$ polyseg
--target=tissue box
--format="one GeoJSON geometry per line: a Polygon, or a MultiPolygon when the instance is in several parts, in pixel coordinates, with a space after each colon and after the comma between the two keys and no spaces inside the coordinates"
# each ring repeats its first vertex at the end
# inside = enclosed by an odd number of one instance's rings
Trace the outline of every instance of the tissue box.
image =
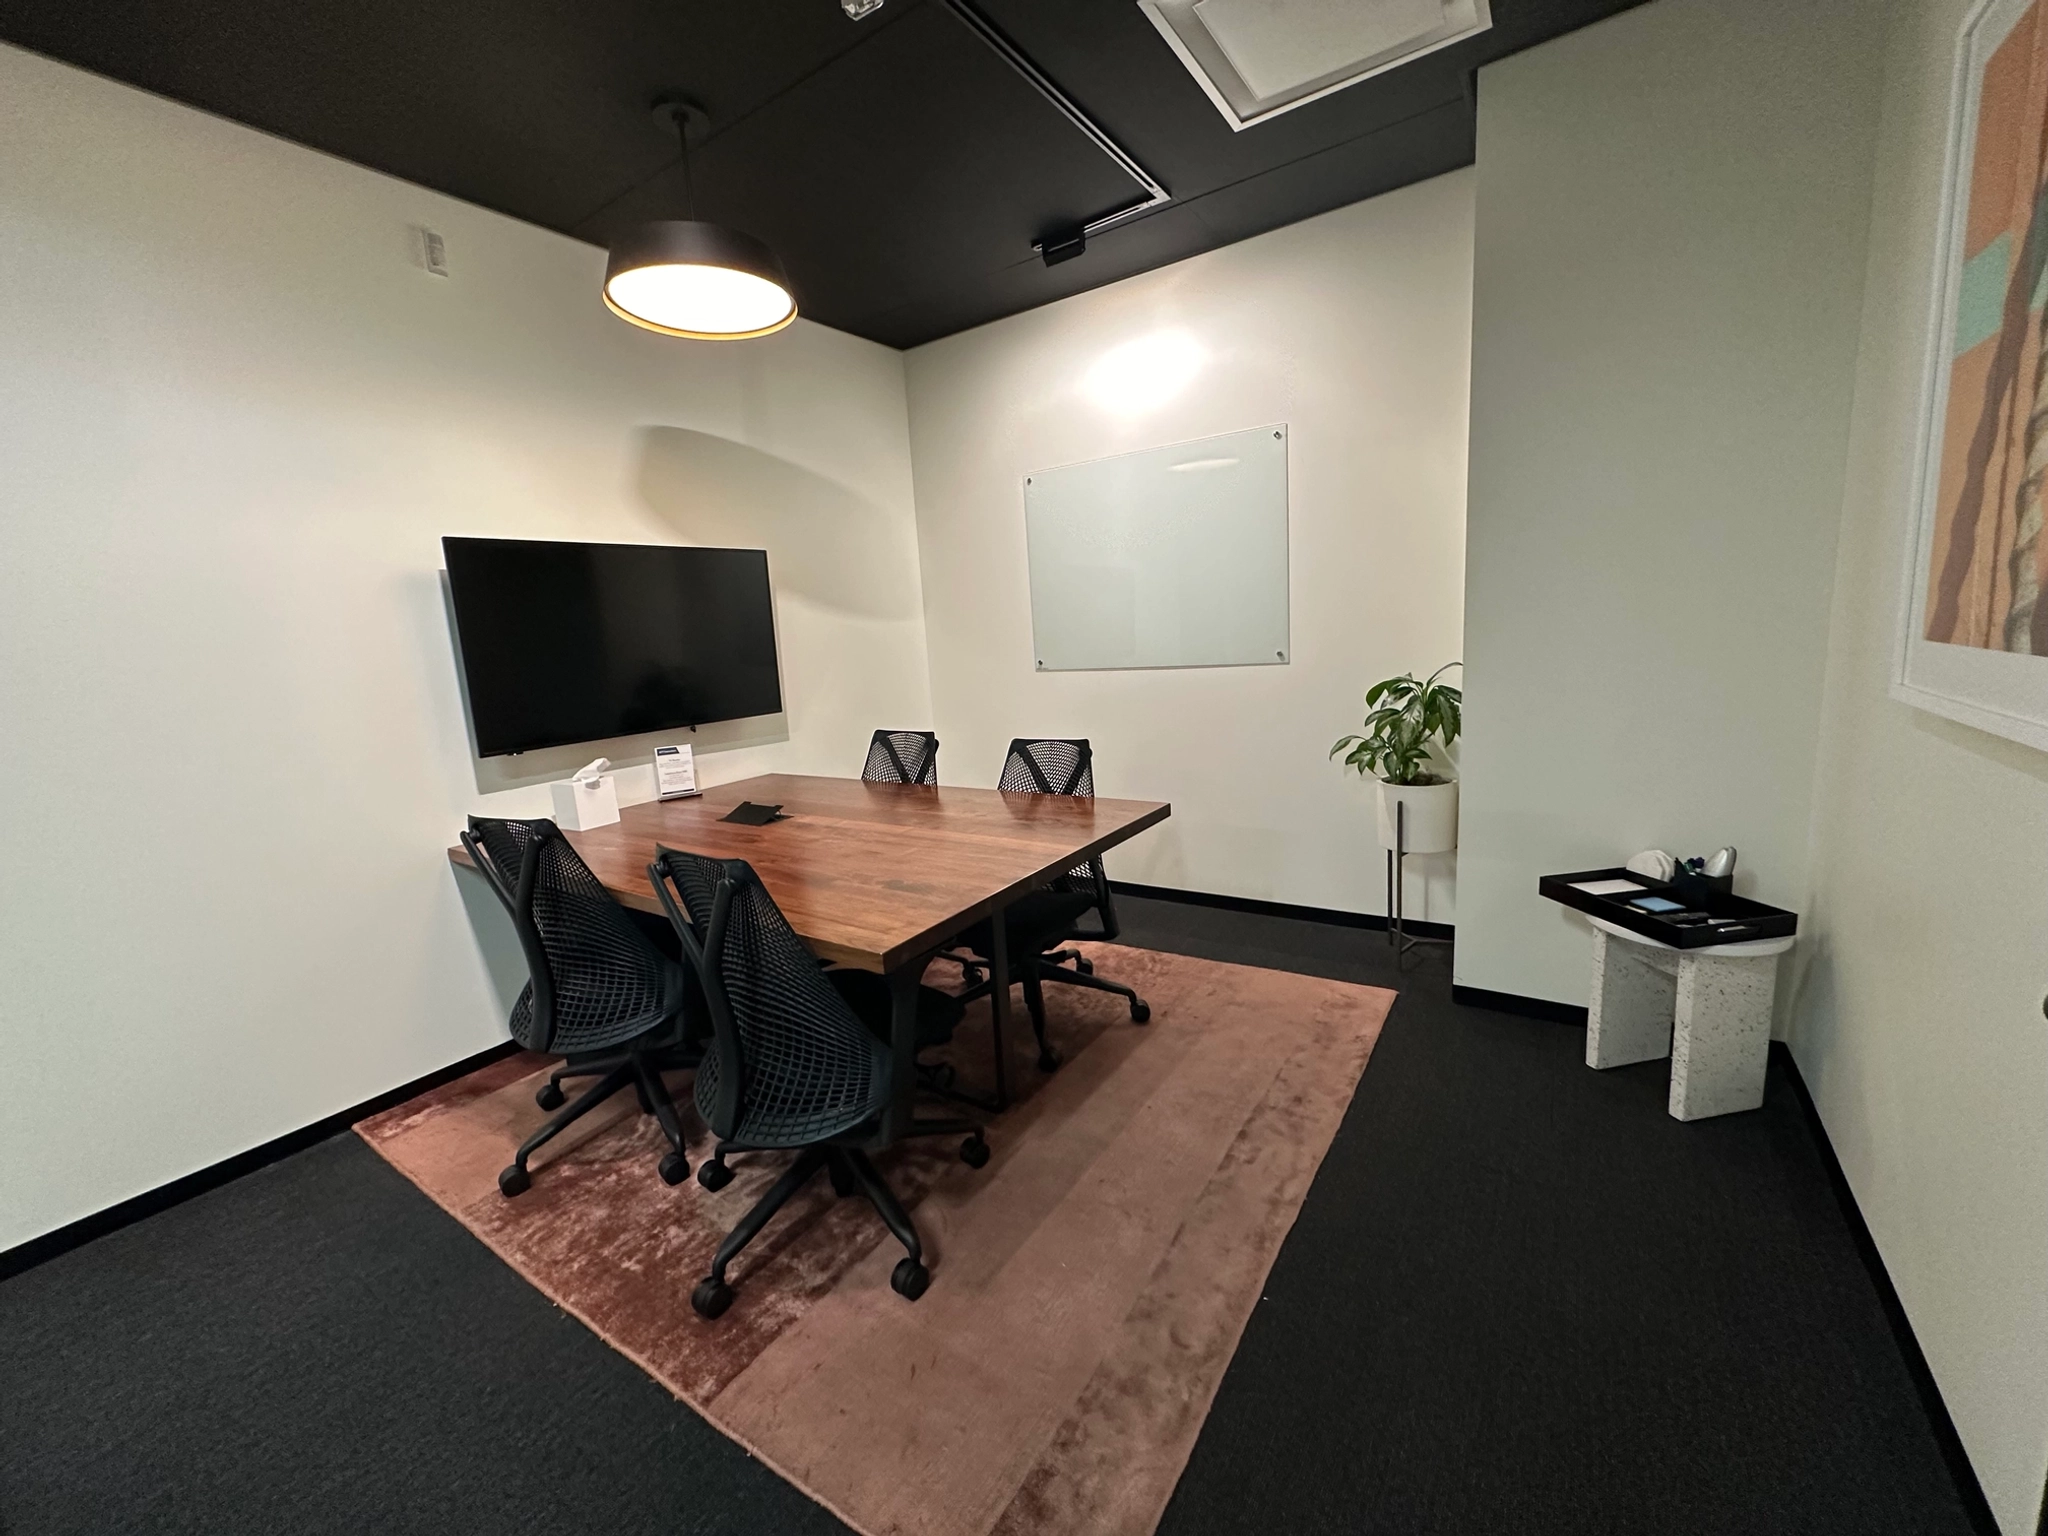
{"type": "Polygon", "coordinates": [[[555,823],[566,830],[586,830],[617,823],[620,819],[614,776],[608,773],[599,776],[596,787],[588,787],[580,780],[551,782],[555,823]]]}

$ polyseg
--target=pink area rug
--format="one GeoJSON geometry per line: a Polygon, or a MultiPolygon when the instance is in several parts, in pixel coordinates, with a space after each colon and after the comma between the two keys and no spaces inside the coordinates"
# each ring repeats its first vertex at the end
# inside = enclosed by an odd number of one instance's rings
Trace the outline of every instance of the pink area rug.
{"type": "MultiPolygon", "coordinates": [[[[899,1147],[877,1160],[918,1221],[933,1282],[919,1303],[905,1303],[887,1284],[901,1251],[863,1199],[836,1200],[822,1176],[779,1215],[730,1270],[737,1300],[717,1323],[697,1318],[687,1299],[723,1235],[787,1162],[786,1155],[735,1156],[735,1181],[716,1194],[658,1180],[659,1132],[624,1093],[537,1157],[531,1191],[506,1201],[494,1181],[519,1141],[545,1119],[532,1098],[549,1060],[511,1057],[359,1125],[366,1141],[526,1278],[720,1428],[867,1536],[1032,1536],[1152,1532],[1163,1511],[1269,1271],[1345,1111],[1395,995],[1391,991],[1117,946],[1088,947],[1101,973],[1134,984],[1152,1005],[1153,1023],[1133,1027],[1119,998],[1058,985],[1045,988],[1060,1071],[1040,1076],[1020,1006],[1010,1076],[1021,1100],[988,1128],[993,1161],[976,1171],[956,1160],[957,1137],[899,1147]]],[[[950,1047],[965,1085],[986,1078],[989,1051],[984,1003],[950,1047]]],[[[692,1165],[710,1151],[700,1125],[692,1165]]]]}

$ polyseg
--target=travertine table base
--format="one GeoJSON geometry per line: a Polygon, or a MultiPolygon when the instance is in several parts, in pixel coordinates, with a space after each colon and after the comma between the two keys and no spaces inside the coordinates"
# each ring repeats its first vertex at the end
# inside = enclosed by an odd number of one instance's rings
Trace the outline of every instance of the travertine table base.
{"type": "Polygon", "coordinates": [[[1669,1114],[1683,1121],[1757,1108],[1763,1097],[1778,956],[1792,945],[1792,938],[1681,951],[1594,918],[1593,976],[1587,1039],[1587,1065],[1600,1070],[1670,1056],[1669,1114]]]}

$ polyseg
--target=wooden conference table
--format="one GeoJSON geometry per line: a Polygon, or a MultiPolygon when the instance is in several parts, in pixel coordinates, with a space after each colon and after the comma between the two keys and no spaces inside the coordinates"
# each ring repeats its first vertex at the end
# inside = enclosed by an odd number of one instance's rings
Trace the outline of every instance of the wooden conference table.
{"type": "MultiPolygon", "coordinates": [[[[878,1142],[894,1141],[910,1129],[915,1081],[916,988],[930,958],[965,929],[1037,887],[1168,817],[1167,803],[872,783],[827,777],[767,775],[705,789],[701,797],[625,807],[613,826],[564,834],[600,881],[626,906],[661,913],[646,871],[659,844],[717,858],[743,859],[750,863],[795,930],[821,958],[882,974],[891,982],[894,1089],[878,1142]],[[748,827],[721,819],[742,801],[781,804],[786,820],[748,827]]],[[[990,961],[998,1107],[1007,1103],[1004,1028],[1009,1021],[1009,970],[1003,923],[995,921],[990,961]]],[[[471,862],[460,846],[449,849],[450,861],[466,867],[471,862]]]]}

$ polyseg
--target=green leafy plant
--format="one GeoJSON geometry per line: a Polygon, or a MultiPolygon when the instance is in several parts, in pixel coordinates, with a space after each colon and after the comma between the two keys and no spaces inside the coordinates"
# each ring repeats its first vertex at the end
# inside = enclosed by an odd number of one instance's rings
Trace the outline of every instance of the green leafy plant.
{"type": "Polygon", "coordinates": [[[1397,786],[1437,785],[1447,781],[1428,769],[1432,739],[1448,747],[1460,735],[1462,694],[1460,689],[1438,681],[1446,671],[1463,664],[1454,660],[1419,682],[1410,673],[1375,683],[1366,693],[1367,714],[1360,734],[1346,735],[1331,747],[1330,758],[1345,752],[1344,763],[1358,772],[1397,786]]]}

